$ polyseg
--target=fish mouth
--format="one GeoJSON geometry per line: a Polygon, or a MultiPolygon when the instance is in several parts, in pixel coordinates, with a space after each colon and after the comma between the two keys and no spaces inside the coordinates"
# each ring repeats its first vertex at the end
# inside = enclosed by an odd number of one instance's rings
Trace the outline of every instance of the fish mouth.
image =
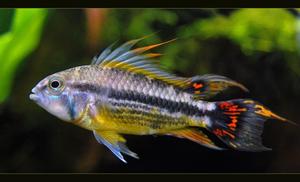
{"type": "Polygon", "coordinates": [[[30,99],[34,101],[38,101],[39,97],[36,93],[36,89],[34,87],[31,91],[31,94],[29,96],[30,99]]]}

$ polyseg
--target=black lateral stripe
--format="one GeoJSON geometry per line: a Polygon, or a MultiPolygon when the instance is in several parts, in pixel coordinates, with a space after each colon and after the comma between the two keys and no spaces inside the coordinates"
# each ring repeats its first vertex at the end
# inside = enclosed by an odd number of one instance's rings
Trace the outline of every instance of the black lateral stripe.
{"type": "MultiPolygon", "coordinates": [[[[118,100],[122,100],[133,101],[138,102],[165,109],[172,113],[180,112],[186,115],[191,116],[195,115],[196,116],[202,116],[205,114],[197,107],[192,105],[184,102],[178,102],[170,100],[160,98],[160,97],[151,96],[142,94],[142,93],[131,91],[119,91],[114,89],[110,89],[111,90],[107,93],[109,98],[113,98],[118,100]]],[[[109,89],[104,87],[96,86],[90,84],[84,83],[86,84],[76,84],[72,85],[73,88],[82,91],[98,94],[104,93],[105,90],[109,89]]]]}
{"type": "Polygon", "coordinates": [[[199,116],[204,114],[198,108],[198,107],[182,102],[178,102],[170,100],[163,99],[159,97],[145,95],[137,92],[129,91],[120,91],[112,90],[114,91],[110,92],[110,97],[113,98],[123,100],[133,101],[138,102],[165,109],[172,113],[180,112],[186,115],[195,115],[199,116]]]}
{"type": "Polygon", "coordinates": [[[90,84],[86,83],[82,83],[80,84],[73,84],[70,86],[74,89],[85,92],[97,93],[98,94],[102,93],[105,89],[104,87],[97,86],[90,84]]]}
{"type": "Polygon", "coordinates": [[[113,99],[115,100],[111,100],[111,104],[116,107],[129,107],[133,109],[148,111],[153,111],[151,110],[155,109],[155,107],[150,105],[138,102],[130,102],[132,103],[124,102],[120,101],[120,99],[113,99]]]}
{"type": "Polygon", "coordinates": [[[41,88],[41,90],[45,90],[47,87],[47,85],[43,85],[41,88]]]}

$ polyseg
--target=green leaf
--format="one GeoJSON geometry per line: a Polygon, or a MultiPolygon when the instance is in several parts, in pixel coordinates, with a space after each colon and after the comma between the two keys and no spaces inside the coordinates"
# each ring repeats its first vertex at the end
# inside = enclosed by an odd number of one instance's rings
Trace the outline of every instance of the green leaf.
{"type": "Polygon", "coordinates": [[[0,65],[1,63],[0,72],[0,103],[6,99],[10,92],[12,85],[15,73],[18,66],[37,46],[39,42],[42,29],[47,14],[47,10],[41,9],[16,9],[13,18],[12,26],[9,32],[5,33],[0,36],[0,65]]]}

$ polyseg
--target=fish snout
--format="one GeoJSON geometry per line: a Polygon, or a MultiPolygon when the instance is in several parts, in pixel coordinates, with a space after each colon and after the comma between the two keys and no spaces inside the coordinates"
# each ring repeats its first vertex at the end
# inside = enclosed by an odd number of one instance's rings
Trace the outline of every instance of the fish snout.
{"type": "Polygon", "coordinates": [[[30,99],[34,101],[37,101],[39,98],[37,94],[37,90],[35,86],[31,91],[31,92],[29,96],[30,99]]]}

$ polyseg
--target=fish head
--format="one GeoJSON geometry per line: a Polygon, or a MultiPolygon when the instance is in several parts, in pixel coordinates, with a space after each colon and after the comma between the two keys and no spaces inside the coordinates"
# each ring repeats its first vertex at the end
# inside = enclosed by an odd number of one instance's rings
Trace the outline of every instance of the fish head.
{"type": "Polygon", "coordinates": [[[28,97],[51,114],[55,116],[64,121],[70,122],[75,121],[81,118],[86,109],[88,101],[88,95],[72,88],[72,84],[77,80],[72,79],[72,74],[68,71],[64,72],[61,72],[50,75],[45,78],[38,83],[31,91],[32,92],[28,97]]]}

